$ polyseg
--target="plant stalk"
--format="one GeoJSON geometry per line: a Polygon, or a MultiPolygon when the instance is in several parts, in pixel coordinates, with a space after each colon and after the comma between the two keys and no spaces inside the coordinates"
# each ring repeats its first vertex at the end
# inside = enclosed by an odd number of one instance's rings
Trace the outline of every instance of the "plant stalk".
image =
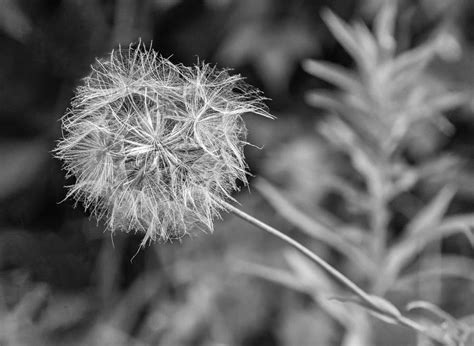
{"type": "Polygon", "coordinates": [[[386,198],[383,194],[382,196],[374,196],[373,206],[371,210],[371,221],[374,238],[373,245],[373,252],[375,260],[379,263],[383,263],[386,250],[388,234],[388,230],[389,214],[387,206],[387,202],[386,198]]]}
{"type": "Polygon", "coordinates": [[[297,250],[310,259],[327,272],[330,276],[357,296],[369,307],[375,311],[389,316],[395,320],[400,324],[410,328],[428,337],[439,344],[452,345],[451,343],[447,344],[445,339],[437,333],[432,332],[422,325],[402,315],[394,314],[390,310],[382,308],[374,302],[370,295],[323,259],[303,245],[275,228],[257,219],[229,203],[226,203],[225,206],[230,212],[247,222],[279,238],[297,250]]]}
{"type": "Polygon", "coordinates": [[[370,306],[379,310],[379,308],[375,307],[370,297],[366,292],[345,276],[319,256],[301,244],[285,234],[239,209],[231,204],[227,203],[226,208],[235,215],[255,226],[279,238],[296,249],[317,264],[341,284],[346,287],[355,294],[363,301],[370,306]]]}

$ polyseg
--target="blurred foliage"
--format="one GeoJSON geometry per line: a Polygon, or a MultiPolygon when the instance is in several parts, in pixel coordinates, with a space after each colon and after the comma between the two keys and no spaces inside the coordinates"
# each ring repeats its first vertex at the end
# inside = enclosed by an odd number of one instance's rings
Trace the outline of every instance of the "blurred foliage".
{"type": "MultiPolygon", "coordinates": [[[[463,233],[473,248],[473,236],[471,232],[474,213],[446,215],[458,188],[457,176],[458,165],[453,155],[438,155],[442,144],[441,135],[451,135],[455,129],[445,116],[445,111],[466,105],[471,96],[468,91],[450,91],[443,81],[425,72],[426,67],[435,56],[442,56],[447,33],[438,31],[424,43],[407,50],[399,50],[395,36],[396,6],[395,2],[386,2],[374,16],[372,31],[362,22],[346,23],[329,10],[323,12],[322,17],[337,40],[355,62],[355,71],[324,61],[308,60],[303,63],[304,69],[313,75],[336,86],[336,90],[322,89],[308,93],[307,100],[311,105],[328,111],[332,114],[317,125],[318,131],[330,146],[347,158],[345,172],[352,171],[352,176],[338,176],[337,168],[313,171],[328,190],[319,190],[321,198],[331,193],[338,198],[343,216],[332,205],[324,206],[319,199],[320,211],[314,207],[311,217],[292,205],[291,201],[266,181],[261,180],[256,185],[274,207],[293,224],[348,258],[369,291],[381,297],[402,288],[411,294],[417,291],[421,299],[431,299],[434,303],[416,305],[427,312],[435,312],[445,323],[438,332],[448,345],[465,345],[474,328],[452,318],[437,307],[443,277],[462,277],[471,285],[473,280],[472,261],[468,256],[443,256],[440,246],[442,238],[458,233],[463,233]],[[427,196],[416,194],[416,189],[428,185],[439,192],[430,191],[431,199],[421,203],[427,196]],[[415,280],[404,277],[410,266],[415,266],[415,280]],[[406,208],[405,202],[414,198],[421,201],[406,208]],[[397,214],[404,217],[395,225],[397,214]],[[351,234],[349,238],[342,230],[350,230],[351,234]],[[403,285],[412,285],[414,280],[418,288],[403,285]],[[435,184],[429,182],[438,177],[435,184]]],[[[317,289],[328,296],[335,288],[320,288],[302,284],[309,290],[317,289]]],[[[380,311],[375,311],[376,316],[389,323],[399,323],[388,315],[380,315],[380,311]]],[[[353,327],[342,322],[350,336],[354,334],[353,327]]],[[[338,321],[340,315],[328,309],[328,314],[338,321]]],[[[350,298],[337,298],[343,302],[357,302],[350,298]]],[[[293,269],[299,272],[305,263],[300,263],[293,269]]],[[[289,280],[294,288],[297,277],[289,280]]],[[[313,276],[322,279],[323,275],[319,272],[313,276]]],[[[371,344],[368,336],[363,344],[371,344]]],[[[348,340],[344,344],[358,344],[348,340]]],[[[360,323],[367,324],[362,317],[360,323]]],[[[411,302],[407,309],[414,306],[411,302]]]]}
{"type": "Polygon", "coordinates": [[[175,62],[194,63],[198,59],[234,69],[263,90],[277,120],[270,122],[248,117],[249,141],[265,147],[246,151],[252,173],[261,177],[250,182],[260,193],[244,191],[236,197],[247,211],[303,241],[353,279],[401,307],[413,300],[411,315],[450,332],[472,325],[473,304],[472,234],[474,191],[472,151],[474,126],[472,96],[474,77],[473,3],[468,0],[399,0],[395,18],[383,5],[391,0],[350,1],[152,0],[48,1],[0,0],[0,110],[0,344],[16,345],[369,345],[370,339],[382,345],[416,344],[415,335],[403,329],[377,322],[358,306],[326,299],[345,295],[325,274],[278,242],[227,215],[217,224],[215,234],[199,236],[170,244],[156,244],[136,254],[140,239],[132,234],[103,234],[103,227],[64,199],[64,175],[49,153],[59,135],[59,118],[66,110],[75,85],[95,59],[118,45],[141,39],[175,62]],[[381,226],[387,230],[383,239],[366,231],[381,226]],[[441,316],[430,303],[449,314],[441,316]]]}

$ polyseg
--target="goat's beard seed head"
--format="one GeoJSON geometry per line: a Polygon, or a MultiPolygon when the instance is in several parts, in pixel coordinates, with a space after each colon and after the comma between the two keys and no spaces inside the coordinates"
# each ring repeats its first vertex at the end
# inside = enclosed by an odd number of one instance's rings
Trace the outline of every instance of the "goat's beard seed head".
{"type": "Polygon", "coordinates": [[[245,113],[250,112],[269,117],[259,92],[243,82],[242,78],[203,63],[190,67],[176,65],[139,43],[136,47],[111,52],[109,58],[97,60],[90,73],[77,89],[71,107],[62,119],[63,138],[58,142],[54,155],[63,160],[68,176],[75,176],[75,183],[69,187],[67,197],[72,197],[105,221],[110,230],[144,232],[143,245],[152,240],[165,240],[182,237],[193,229],[213,230],[213,220],[225,206],[232,191],[237,189],[236,179],[246,183],[246,165],[243,154],[246,135],[246,129],[241,117],[245,113]]]}

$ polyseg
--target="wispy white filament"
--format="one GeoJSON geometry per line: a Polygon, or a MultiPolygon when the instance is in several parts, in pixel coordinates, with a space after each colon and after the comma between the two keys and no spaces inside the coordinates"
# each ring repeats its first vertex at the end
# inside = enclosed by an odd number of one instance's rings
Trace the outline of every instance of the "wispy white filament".
{"type": "Polygon", "coordinates": [[[150,240],[165,240],[182,236],[194,228],[213,230],[213,218],[226,206],[225,202],[236,187],[236,179],[246,182],[246,165],[243,154],[246,132],[241,116],[248,112],[268,116],[258,91],[250,87],[237,75],[229,75],[227,70],[220,70],[203,63],[190,67],[176,65],[140,43],[136,47],[112,52],[107,59],[98,60],[76,91],[71,108],[62,119],[63,135],[56,148],[56,156],[62,160],[69,176],[75,176],[75,183],[69,187],[68,196],[80,201],[98,217],[105,219],[109,230],[137,231],[145,234],[143,244],[150,240]]]}

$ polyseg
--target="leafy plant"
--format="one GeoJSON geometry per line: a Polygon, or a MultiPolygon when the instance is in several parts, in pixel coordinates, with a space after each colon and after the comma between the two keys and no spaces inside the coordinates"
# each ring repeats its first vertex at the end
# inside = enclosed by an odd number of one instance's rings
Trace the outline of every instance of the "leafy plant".
{"type": "MultiPolygon", "coordinates": [[[[457,162],[452,156],[433,156],[418,150],[423,139],[435,144],[440,135],[450,135],[454,129],[443,112],[466,103],[466,93],[449,90],[426,73],[426,67],[437,54],[439,42],[437,36],[408,51],[398,52],[395,39],[396,7],[395,2],[386,2],[375,18],[372,32],[362,21],[347,24],[329,10],[323,12],[322,17],[333,35],[355,62],[354,69],[348,69],[325,61],[309,60],[303,62],[303,68],[309,73],[335,86],[335,90],[323,89],[312,91],[306,97],[310,105],[329,111],[329,115],[317,128],[329,146],[347,157],[353,177],[331,177],[336,183],[332,189],[342,200],[346,209],[355,211],[355,216],[349,221],[326,209],[322,218],[318,212],[311,216],[300,210],[281,192],[265,179],[259,179],[255,186],[280,214],[311,237],[325,244],[347,258],[351,271],[355,270],[369,293],[382,297],[401,289],[412,290],[413,276],[427,280],[444,276],[452,276],[472,280],[472,259],[441,255],[438,250],[430,251],[430,246],[453,234],[462,233],[473,245],[471,229],[474,221],[474,214],[448,214],[448,208],[456,194],[456,184],[441,181],[437,191],[427,203],[413,203],[414,190],[422,186],[429,186],[435,178],[448,175],[456,168],[457,162]],[[401,213],[407,220],[402,228],[395,227],[392,220],[401,213]],[[407,210],[406,203],[416,206],[407,210]]],[[[365,339],[364,344],[369,344],[371,331],[362,326],[368,324],[365,318],[359,319],[360,325],[343,317],[354,313],[350,303],[337,307],[320,298],[325,295],[334,295],[333,281],[296,254],[287,257],[293,274],[278,273],[281,283],[311,293],[324,310],[347,329],[344,345],[358,344],[355,340],[365,339]]],[[[432,312],[445,323],[443,327],[429,319],[413,329],[429,330],[439,336],[438,341],[450,345],[465,345],[471,331],[470,327],[434,309],[433,304],[408,305],[432,312]]],[[[387,311],[382,312],[360,300],[349,297],[337,297],[338,301],[351,302],[369,309],[370,313],[390,323],[402,324],[394,307],[384,300],[377,300],[387,311]]],[[[265,268],[256,274],[265,276],[265,268]]]]}
{"type": "Polygon", "coordinates": [[[356,298],[338,298],[339,300],[356,302],[384,320],[410,327],[434,340],[444,340],[444,338],[403,315],[392,303],[377,295],[369,294],[322,258],[294,239],[244,212],[228,202],[231,191],[237,189],[236,178],[245,182],[246,166],[242,153],[246,132],[241,117],[242,113],[251,112],[271,118],[263,106],[258,92],[243,83],[239,76],[229,76],[226,71],[220,71],[205,64],[188,67],[173,64],[150,49],[145,49],[140,42],[137,47],[110,53],[110,59],[98,60],[90,74],[77,89],[71,108],[62,119],[63,135],[55,151],[58,158],[62,159],[69,176],[74,176],[76,181],[69,189],[68,197],[73,197],[100,218],[105,217],[109,231],[132,231],[144,234],[141,247],[151,240],[165,240],[186,235],[191,227],[211,230],[219,209],[229,211],[243,220],[279,238],[308,258],[353,294],[356,298]]]}
{"type": "MultiPolygon", "coordinates": [[[[435,170],[447,170],[452,161],[434,159],[426,163],[410,149],[416,145],[420,128],[448,132],[451,128],[442,112],[465,102],[465,96],[429,82],[423,70],[438,49],[436,38],[410,51],[397,54],[394,40],[395,6],[388,2],[375,20],[374,35],[362,22],[349,26],[327,10],[323,16],[329,28],[355,61],[357,73],[320,61],[306,61],[303,66],[307,71],[339,87],[337,91],[316,90],[308,96],[308,103],[336,112],[319,129],[329,143],[348,158],[355,178],[339,177],[333,186],[348,208],[359,214],[352,222],[330,213],[325,221],[320,223],[292,206],[276,189],[262,179],[257,187],[288,219],[351,260],[364,279],[356,283],[301,243],[244,212],[228,201],[233,201],[230,193],[237,189],[236,178],[246,183],[246,165],[243,155],[246,131],[241,116],[249,112],[269,117],[259,93],[234,76],[205,64],[188,67],[174,64],[141,45],[112,53],[109,59],[99,60],[77,90],[71,109],[62,119],[64,133],[56,150],[57,157],[63,160],[69,176],[77,178],[67,194],[107,222],[109,230],[135,231],[144,234],[141,247],[149,241],[180,238],[194,228],[212,230],[214,220],[220,210],[229,211],[253,225],[279,238],[298,251],[286,255],[294,274],[277,273],[278,281],[311,294],[326,312],[347,329],[345,344],[369,343],[371,331],[364,310],[386,322],[411,328],[429,340],[450,345],[462,345],[470,332],[465,325],[426,302],[411,303],[410,309],[422,309],[444,319],[448,327],[443,329],[405,315],[385,297],[403,278],[404,272],[428,244],[450,234],[462,232],[472,239],[466,225],[472,224],[473,215],[445,215],[456,191],[455,186],[445,184],[434,198],[414,214],[407,213],[409,219],[399,237],[393,242],[391,221],[395,212],[403,212],[398,199],[409,197],[409,192],[435,175],[435,170]],[[360,242],[354,243],[335,229],[349,230],[360,242]],[[355,322],[346,316],[358,316],[355,322]]],[[[91,339],[108,340],[110,335],[99,326],[97,333],[92,332],[91,339]]],[[[146,304],[154,293],[153,289],[136,301],[137,308],[146,304]]],[[[112,319],[106,323],[119,330],[124,322],[112,319]]],[[[191,335],[199,321],[192,319],[187,334],[191,335]]],[[[145,284],[138,282],[137,287],[152,286],[157,282],[145,280],[145,284]]],[[[113,338],[127,340],[128,336],[114,333],[113,338]]],[[[207,311],[193,296],[191,301],[207,311]]],[[[451,258],[451,263],[460,263],[459,259],[451,258]]],[[[125,318],[122,310],[115,315],[125,318]]]]}

